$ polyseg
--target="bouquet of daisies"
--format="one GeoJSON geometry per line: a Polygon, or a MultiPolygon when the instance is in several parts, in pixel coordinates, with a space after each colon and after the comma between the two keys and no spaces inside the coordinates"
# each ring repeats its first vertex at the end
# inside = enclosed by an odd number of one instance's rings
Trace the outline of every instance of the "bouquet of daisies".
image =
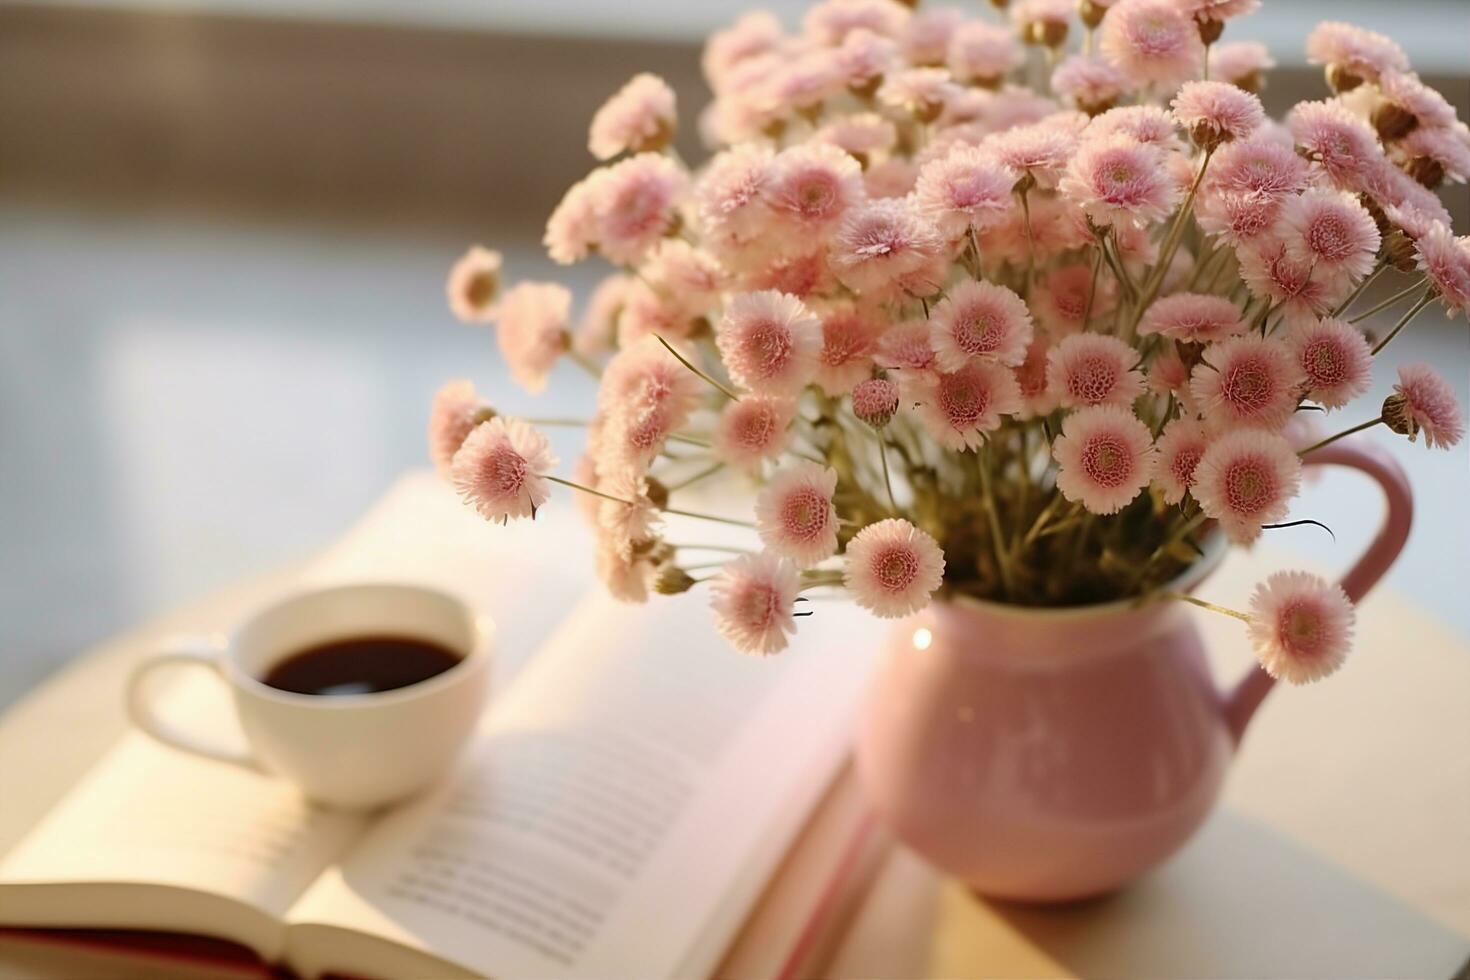
{"type": "MultiPolygon", "coordinates": [[[[1227,22],[1259,6],[1256,0],[1021,0],[987,17],[884,0],[825,0],[790,34],[770,13],[752,13],[708,39],[702,66],[715,96],[698,123],[713,156],[693,169],[675,153],[676,96],[658,76],[640,74],[609,99],[592,120],[588,147],[601,164],[568,191],[546,224],[545,247],[560,264],[596,257],[613,267],[578,318],[562,285],[527,281],[503,289],[500,255],[475,247],[450,272],[448,301],[460,320],[491,324],[513,379],[537,393],[559,360],[576,362],[600,385],[583,457],[563,476],[539,426],[569,421],[506,418],[461,380],[436,396],[429,433],[433,458],[465,499],[490,521],[533,517],[556,483],[576,491],[596,532],[598,575],[620,600],[708,588],[719,629],[740,650],[767,655],[785,648],[806,591],[842,589],[879,617],[903,617],[946,595],[1052,607],[1157,595],[1198,556],[1207,534],[1246,545],[1283,520],[1300,483],[1303,457],[1345,434],[1379,424],[1436,449],[1457,444],[1464,428],[1451,388],[1428,366],[1402,366],[1392,397],[1360,408],[1373,363],[1420,311],[1440,304],[1452,317],[1470,306],[1470,237],[1455,238],[1435,187],[1470,175],[1470,131],[1390,38],[1342,23],[1321,23],[1306,40],[1308,57],[1324,66],[1328,92],[1272,121],[1255,95],[1272,63],[1261,44],[1219,41],[1227,22]],[[703,514],[677,505],[700,481],[734,473],[750,488],[750,514],[703,514]],[[667,513],[749,527],[746,547],[675,543],[663,531],[667,513]],[[1362,323],[1380,315],[1393,326],[1371,338],[1362,323]],[[1342,418],[1342,432],[1325,436],[1320,421],[1342,418]]],[[[1266,580],[1241,614],[1271,675],[1299,682],[1329,674],[1347,653],[1353,610],[1340,589],[1308,574],[1283,572],[1266,580]]]]}

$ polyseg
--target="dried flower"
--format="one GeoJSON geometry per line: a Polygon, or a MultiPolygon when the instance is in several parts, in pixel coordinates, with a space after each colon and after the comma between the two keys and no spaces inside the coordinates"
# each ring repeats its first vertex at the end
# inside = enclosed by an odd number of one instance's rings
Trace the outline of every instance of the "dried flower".
{"type": "Polygon", "coordinates": [[[1061,193],[1098,225],[1125,223],[1143,225],[1160,220],[1175,208],[1181,195],[1180,187],[1167,170],[1163,153],[1155,147],[1119,135],[1084,141],[1071,161],[1059,186],[1061,193]]]}
{"type": "Polygon", "coordinates": [[[1192,19],[1167,0],[1122,0],[1109,10],[1101,25],[1099,42],[1101,51],[1132,81],[1140,87],[1148,84],[1173,85],[1199,74],[1204,62],[1204,48],[1198,31],[1192,19]]]}
{"type": "Polygon", "coordinates": [[[1368,389],[1371,379],[1372,355],[1365,337],[1359,330],[1341,319],[1326,318],[1318,322],[1301,324],[1289,335],[1289,340],[1306,380],[1306,396],[1327,409],[1338,408],[1361,395],[1368,389]]]}
{"type": "Polygon", "coordinates": [[[838,547],[838,520],[833,501],[838,479],[835,470],[807,461],[799,461],[776,473],[756,497],[755,508],[757,533],[771,551],[790,560],[799,568],[810,567],[835,554],[838,547]]]}
{"type": "Polygon", "coordinates": [[[799,577],[792,563],[769,552],[742,556],[726,564],[711,585],[713,596],[711,603],[719,632],[737,649],[745,653],[767,655],[781,651],[788,645],[788,635],[795,632],[794,605],[799,589],[799,577]]]}
{"type": "Polygon", "coordinates": [[[1052,451],[1058,464],[1057,488],[1067,500],[1079,503],[1092,514],[1114,514],[1132,501],[1152,479],[1156,454],[1148,428],[1126,407],[1104,404],[1080,409],[1069,414],[1063,424],[1062,435],[1054,441],[1052,451]]]}
{"type": "Polygon", "coordinates": [[[1355,614],[1350,601],[1341,588],[1306,572],[1286,571],[1272,574],[1252,594],[1249,633],[1259,663],[1274,678],[1294,684],[1310,683],[1327,676],[1342,666],[1349,651],[1354,627],[1355,614]]]}
{"type": "Polygon", "coordinates": [[[1381,241],[1381,236],[1371,216],[1352,195],[1327,189],[1313,188],[1286,201],[1281,214],[1287,258],[1311,267],[1315,274],[1343,276],[1355,281],[1372,271],[1381,241]]]}
{"type": "Polygon", "coordinates": [[[1013,290],[990,282],[966,281],[953,288],[947,297],[933,308],[930,318],[930,345],[934,351],[937,365],[941,370],[956,371],[974,359],[989,360],[1012,366],[1021,364],[1033,334],[1032,319],[1025,303],[1013,290]]]}
{"type": "Polygon", "coordinates": [[[431,459],[442,476],[449,477],[452,459],[472,430],[481,423],[496,416],[488,403],[478,396],[472,383],[466,380],[455,380],[443,384],[434,397],[427,433],[431,459]]]}
{"type": "Polygon", "coordinates": [[[508,519],[530,516],[549,498],[549,485],[543,475],[555,467],[557,462],[546,437],[520,420],[497,416],[474,428],[453,457],[450,469],[451,479],[460,495],[488,520],[504,522],[508,519]]]}
{"type": "Polygon", "coordinates": [[[610,159],[624,152],[659,151],[673,139],[676,123],[676,97],[673,91],[661,77],[650,73],[640,73],[632,78],[597,111],[591,123],[589,135],[589,150],[599,160],[610,159]]]}
{"type": "Polygon", "coordinates": [[[853,593],[856,602],[876,615],[885,618],[898,618],[922,609],[942,583],[945,564],[943,551],[932,536],[903,519],[885,519],[861,529],[847,545],[843,584],[853,593]]]}
{"type": "Polygon", "coordinates": [[[1132,347],[1118,338],[1082,332],[1062,339],[1048,355],[1047,378],[1048,387],[1058,396],[1063,406],[1091,406],[1105,404],[1128,406],[1144,391],[1143,376],[1135,369],[1139,355],[1132,347]]]}
{"type": "Polygon", "coordinates": [[[1299,491],[1302,464],[1291,444],[1281,436],[1257,429],[1233,429],[1220,436],[1204,451],[1193,472],[1194,482],[1191,491],[1206,515],[1216,520],[1227,536],[1236,543],[1249,544],[1259,536],[1262,525],[1279,521],[1286,515],[1290,499],[1299,491]]]}
{"type": "Polygon", "coordinates": [[[992,361],[970,361],[954,372],[926,372],[913,379],[908,393],[916,403],[918,413],[927,433],[942,446],[957,453],[977,448],[986,434],[1000,427],[1003,415],[1014,415],[1022,409],[1020,390],[1012,371],[992,361]]]}
{"type": "Polygon", "coordinates": [[[759,395],[747,395],[736,401],[729,402],[723,409],[716,429],[714,444],[717,458],[738,469],[757,472],[762,461],[779,456],[789,443],[790,435],[788,430],[796,410],[795,402],[788,398],[759,395]]]}
{"type": "Polygon", "coordinates": [[[1158,457],[1153,481],[1166,504],[1179,504],[1193,486],[1195,469],[1209,444],[1210,438],[1204,425],[1195,419],[1180,417],[1166,426],[1156,444],[1158,457]]]}
{"type": "Polygon", "coordinates": [[[1418,267],[1427,277],[1449,315],[1453,316],[1457,311],[1464,316],[1470,308],[1470,236],[1455,237],[1446,224],[1434,221],[1416,241],[1415,246],[1418,267]]]}
{"type": "Polygon", "coordinates": [[[898,385],[884,378],[873,378],[858,384],[852,391],[852,405],[854,414],[858,419],[871,426],[880,429],[886,426],[898,410],[900,394],[898,385]]]}
{"type": "Polygon", "coordinates": [[[1189,132],[1196,145],[1207,150],[1213,150],[1222,143],[1245,138],[1264,122],[1264,112],[1259,100],[1253,95],[1227,82],[1211,81],[1190,81],[1181,86],[1171,103],[1174,118],[1189,132]]]}
{"type": "Polygon", "coordinates": [[[1192,371],[1191,392],[1211,426],[1222,431],[1238,426],[1251,426],[1274,430],[1282,427],[1294,411],[1304,378],[1301,368],[1286,345],[1281,341],[1248,335],[1228,338],[1207,348],[1202,362],[1192,371]]]}
{"type": "Polygon", "coordinates": [[[904,276],[922,269],[939,250],[939,242],[933,225],[905,201],[885,199],[870,202],[853,209],[834,238],[830,261],[839,279],[850,288],[860,293],[879,292],[890,289],[904,276]]]}
{"type": "Polygon", "coordinates": [[[916,202],[934,221],[941,233],[951,239],[992,226],[1005,218],[1016,205],[1012,192],[1018,176],[1016,172],[1001,162],[993,155],[974,147],[961,145],[927,163],[921,168],[915,187],[916,202]]]}
{"type": "Polygon", "coordinates": [[[1399,380],[1383,407],[1382,416],[1389,428],[1414,440],[1422,431],[1427,448],[1451,448],[1463,438],[1465,425],[1457,400],[1449,384],[1428,364],[1414,364],[1399,367],[1399,380]]]}
{"type": "Polygon", "coordinates": [[[735,382],[763,394],[790,395],[804,387],[813,377],[822,343],[821,324],[799,300],[790,295],[768,290],[737,295],[729,303],[717,330],[716,341],[725,364],[735,382]]]}
{"type": "Polygon", "coordinates": [[[557,360],[570,346],[569,324],[571,297],[565,287],[555,283],[523,282],[508,290],[499,307],[497,334],[499,347],[514,380],[529,392],[538,393],[545,388],[547,376],[557,360]]]}
{"type": "Polygon", "coordinates": [[[501,283],[502,257],[500,253],[477,245],[470,248],[452,267],[446,283],[446,294],[451,311],[456,318],[465,323],[487,322],[494,318],[493,305],[499,293],[501,283]]]}
{"type": "Polygon", "coordinates": [[[1158,300],[1147,310],[1139,324],[1138,331],[1140,335],[1160,334],[1176,341],[1207,343],[1244,332],[1248,326],[1241,317],[1239,308],[1225,296],[1191,293],[1177,293],[1158,300]]]}

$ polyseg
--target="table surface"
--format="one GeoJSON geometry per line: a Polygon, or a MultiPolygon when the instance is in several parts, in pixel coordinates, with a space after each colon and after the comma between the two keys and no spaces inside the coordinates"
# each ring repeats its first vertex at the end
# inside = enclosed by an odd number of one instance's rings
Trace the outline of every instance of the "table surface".
{"type": "MultiPolygon", "coordinates": [[[[1198,838],[1164,868],[1112,899],[1056,910],[998,906],[978,900],[900,848],[889,858],[834,953],[829,972],[840,976],[997,975],[1412,975],[1394,965],[1425,964],[1426,975],[1452,976],[1470,953],[1470,645],[1399,595],[1380,590],[1361,604],[1356,654],[1340,674],[1319,686],[1278,690],[1268,699],[1246,736],[1219,811],[1198,838]],[[1271,871],[1274,895],[1250,892],[1255,871],[1271,871]],[[1291,942],[1242,942],[1266,930],[1291,942]],[[1283,911],[1306,913],[1284,933],[1283,911]]],[[[236,586],[96,648],[0,718],[0,766],[7,792],[0,814],[0,854],[7,850],[117,738],[126,725],[118,693],[128,669],[172,633],[218,629],[293,585],[302,565],[236,586]]],[[[1207,598],[1240,606],[1263,571],[1283,564],[1279,551],[1233,555],[1201,592],[1207,598]]],[[[1202,615],[1218,676],[1232,679],[1250,664],[1237,622],[1202,615]]],[[[19,975],[0,952],[0,978],[19,975]]]]}

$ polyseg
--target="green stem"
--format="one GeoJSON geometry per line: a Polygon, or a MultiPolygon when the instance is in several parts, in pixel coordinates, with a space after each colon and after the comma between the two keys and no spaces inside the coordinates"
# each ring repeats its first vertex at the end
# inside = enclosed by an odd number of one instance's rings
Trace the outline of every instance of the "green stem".
{"type": "Polygon", "coordinates": [[[1388,299],[1381,302],[1370,309],[1356,315],[1347,321],[1351,324],[1358,323],[1396,304],[1413,293],[1424,283],[1426,279],[1422,278],[1416,282],[1388,299]]]}
{"type": "Polygon", "coordinates": [[[587,420],[568,418],[524,418],[523,421],[533,426],[546,427],[585,427],[590,424],[587,420]]]}
{"type": "Polygon", "coordinates": [[[1363,292],[1384,272],[1389,268],[1388,259],[1384,258],[1377,266],[1329,315],[1334,318],[1340,317],[1363,292]]]}
{"type": "Polygon", "coordinates": [[[555,483],[608,500],[620,503],[629,506],[637,506],[635,502],[600,491],[584,485],[549,474],[539,474],[542,478],[555,483]]]}
{"type": "Polygon", "coordinates": [[[724,468],[725,464],[721,462],[713,465],[677,483],[666,486],[667,492],[672,493],[684,489],[695,483],[719,472],[724,468]]]}
{"type": "Polygon", "coordinates": [[[668,507],[664,507],[661,512],[665,513],[711,521],[736,526],[750,528],[754,527],[753,523],[746,521],[668,507]]]}
{"type": "Polygon", "coordinates": [[[724,385],[692,364],[660,335],[655,333],[655,337],[679,362],[696,375],[708,383],[732,401],[738,401],[738,396],[724,385]]]}
{"type": "Polygon", "coordinates": [[[566,353],[569,359],[588,374],[594,379],[600,381],[602,377],[602,373],[601,368],[585,356],[573,349],[569,348],[566,353]]]}
{"type": "Polygon", "coordinates": [[[1349,428],[1329,437],[1325,438],[1314,444],[1298,451],[1299,456],[1305,458],[1311,453],[1330,444],[1355,433],[1366,430],[1383,422],[1384,418],[1380,416],[1371,420],[1349,428]]]}
{"type": "Polygon", "coordinates": [[[898,510],[890,476],[890,471],[886,453],[886,440],[881,432],[877,432],[877,437],[884,481],[892,512],[896,515],[898,510]]]}
{"type": "Polygon", "coordinates": [[[1208,610],[1232,617],[1247,623],[1251,623],[1252,619],[1248,614],[1197,598],[1183,593],[1171,592],[1161,592],[1160,597],[1185,602],[1208,610]]]}
{"type": "Polygon", "coordinates": [[[1408,311],[1398,322],[1388,335],[1383,338],[1372,350],[1371,354],[1376,355],[1384,349],[1403,329],[1415,316],[1432,302],[1435,296],[1434,290],[1431,288],[1426,290],[1423,298],[1408,311]]]}
{"type": "Polygon", "coordinates": [[[1126,337],[1131,338],[1144,312],[1158,294],[1192,213],[1193,204],[1214,150],[1207,150],[1204,154],[1199,169],[1168,233],[1157,264],[1145,284],[1143,296],[1133,313],[1126,337]]]}
{"type": "Polygon", "coordinates": [[[989,471],[990,453],[988,447],[978,454],[979,471],[986,512],[991,532],[993,547],[1002,582],[1002,586],[1007,597],[1014,595],[1014,585],[1007,551],[994,498],[989,471]]]}

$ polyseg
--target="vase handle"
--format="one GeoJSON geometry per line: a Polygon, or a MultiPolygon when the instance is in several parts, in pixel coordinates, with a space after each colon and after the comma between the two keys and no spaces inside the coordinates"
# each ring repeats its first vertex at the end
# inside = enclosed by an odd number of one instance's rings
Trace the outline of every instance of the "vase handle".
{"type": "MultiPolygon", "coordinates": [[[[1355,604],[1382,578],[1400,554],[1408,538],[1413,516],[1413,498],[1408,478],[1401,466],[1385,449],[1362,437],[1351,437],[1317,449],[1304,458],[1304,465],[1337,465],[1356,469],[1374,479],[1383,491],[1387,506],[1385,517],[1377,533],[1365,552],[1340,581],[1341,588],[1355,604]]],[[[1226,698],[1224,708],[1225,719],[1233,740],[1238,744],[1250,719],[1276,681],[1257,663],[1226,698]]]]}

